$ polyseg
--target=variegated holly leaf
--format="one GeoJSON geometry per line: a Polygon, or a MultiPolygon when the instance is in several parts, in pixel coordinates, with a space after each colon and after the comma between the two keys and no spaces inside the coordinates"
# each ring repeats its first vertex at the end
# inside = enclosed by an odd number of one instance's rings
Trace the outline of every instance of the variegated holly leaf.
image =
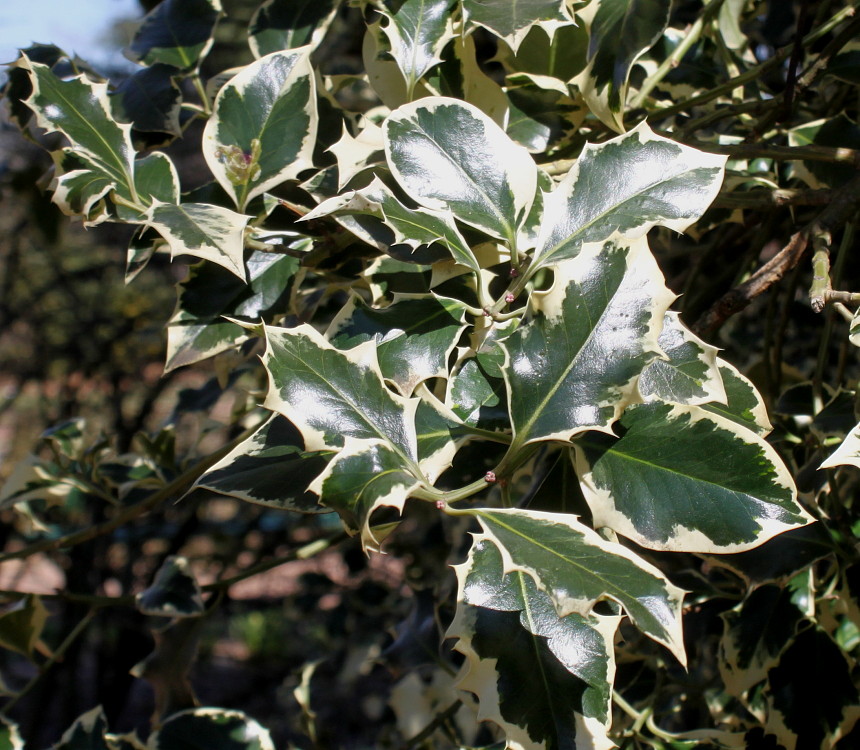
{"type": "Polygon", "coordinates": [[[633,63],[661,37],[668,23],[672,0],[593,0],[579,15],[589,30],[588,67],[584,73],[577,77],[577,83],[592,112],[606,124],[619,132],[624,130],[622,119],[627,96],[628,80],[633,63]]]}
{"type": "Polygon", "coordinates": [[[533,25],[540,25],[550,36],[557,27],[574,23],[564,3],[557,0],[518,0],[514,2],[507,0],[462,0],[463,11],[468,30],[478,26],[482,26],[503,39],[515,52],[533,25]]]}
{"type": "Polygon", "coordinates": [[[465,361],[455,375],[449,378],[447,400],[451,408],[464,423],[487,430],[506,429],[509,425],[506,391],[504,381],[500,378],[490,376],[475,357],[465,361]]]}
{"type": "Polygon", "coordinates": [[[127,52],[130,58],[145,65],[163,63],[185,71],[190,71],[198,67],[201,60],[211,48],[215,24],[223,13],[220,0],[162,0],[143,20],[132,41],[127,52]]]}
{"type": "Polygon", "coordinates": [[[575,614],[559,617],[548,594],[538,588],[532,577],[518,570],[506,574],[498,547],[482,537],[476,537],[466,562],[456,567],[459,584],[457,613],[447,635],[458,638],[455,649],[467,656],[459,687],[477,694],[480,701],[479,718],[491,720],[503,728],[508,742],[524,748],[566,747],[569,743],[595,748],[615,747],[608,737],[612,685],[614,678],[613,637],[619,617],[575,614]]]}
{"type": "Polygon", "coordinates": [[[301,3],[294,0],[266,0],[255,12],[250,22],[248,40],[255,57],[259,58],[274,52],[296,48],[308,45],[314,48],[321,42],[333,19],[340,4],[339,0],[305,0],[301,3]]]}
{"type": "Polygon", "coordinates": [[[244,252],[244,231],[250,217],[210,204],[191,203],[173,204],[155,200],[146,215],[146,223],[158,232],[167,243],[172,257],[187,255],[211,261],[227,269],[244,281],[246,276],[243,260],[244,252]]]}
{"type": "Polygon", "coordinates": [[[727,690],[731,695],[742,698],[745,692],[756,684],[767,678],[767,672],[778,663],[780,655],[792,641],[803,623],[808,621],[805,616],[805,609],[798,606],[793,588],[769,584],[754,589],[739,606],[721,615],[723,622],[723,634],[720,646],[720,672],[727,690]]]}
{"type": "Polygon", "coordinates": [[[585,68],[587,62],[588,32],[583,24],[560,27],[551,34],[546,29],[539,27],[531,27],[514,54],[505,50],[499,50],[498,56],[506,71],[515,81],[524,74],[535,84],[547,89],[553,89],[564,95],[569,95],[567,83],[585,68]]]}
{"type": "Polygon", "coordinates": [[[202,360],[229,349],[248,339],[250,333],[235,321],[256,322],[260,320],[271,322],[273,317],[287,312],[299,262],[297,258],[270,253],[254,252],[247,258],[248,282],[244,283],[220,266],[204,262],[192,267],[186,280],[179,284],[176,310],[168,323],[166,371],[202,360]]]}
{"type": "Polygon", "coordinates": [[[675,296],[665,287],[661,274],[644,238],[629,243],[618,239],[583,246],[579,257],[556,268],[556,282],[548,292],[532,295],[530,318],[500,344],[508,353],[504,370],[514,435],[512,451],[535,440],[567,440],[590,428],[609,432],[627,404],[638,401],[637,381],[644,367],[661,354],[657,343],[665,312],[675,296]]]}
{"type": "Polygon", "coordinates": [[[833,468],[844,465],[853,466],[860,468],[860,424],[857,424],[851,431],[833,453],[830,454],[824,462],[822,462],[819,468],[833,468]]]}
{"type": "Polygon", "coordinates": [[[341,450],[309,487],[310,491],[319,495],[321,504],[336,511],[350,530],[360,532],[363,547],[367,550],[379,550],[379,543],[370,526],[370,519],[374,511],[383,506],[393,507],[400,513],[410,493],[421,483],[420,473],[411,471],[400,452],[394,449],[388,441],[377,439],[358,439],[347,436],[341,450]]]}
{"type": "Polygon", "coordinates": [[[406,0],[400,4],[389,1],[377,7],[385,20],[382,29],[389,47],[384,53],[395,61],[405,81],[407,100],[413,100],[416,83],[441,61],[440,53],[445,44],[454,36],[450,12],[455,0],[406,0]]]}
{"type": "Polygon", "coordinates": [[[203,151],[207,164],[223,188],[242,211],[251,199],[292,178],[311,166],[318,125],[314,73],[309,60],[310,48],[272,53],[245,67],[221,88],[215,100],[212,116],[207,123],[203,135],[203,151]]]}
{"type": "Polygon", "coordinates": [[[457,415],[440,402],[422,384],[416,393],[420,400],[416,410],[415,419],[419,465],[424,477],[433,484],[445,470],[449,468],[458,449],[470,436],[464,429],[463,424],[457,415]]]}
{"type": "Polygon", "coordinates": [[[630,406],[619,421],[625,433],[618,440],[586,435],[576,444],[577,468],[596,526],[607,526],[647,548],[689,552],[732,553],[750,549],[779,533],[806,524],[813,519],[796,503],[796,490],[790,474],[772,447],[754,432],[699,407],[654,403],[630,406]]]}
{"type": "Polygon", "coordinates": [[[372,340],[375,344],[381,373],[384,379],[392,383],[403,396],[410,396],[418,384],[430,378],[447,376],[447,360],[465,327],[465,306],[457,300],[431,295],[410,297],[400,297],[389,307],[377,309],[368,306],[359,297],[353,297],[340,311],[329,327],[326,336],[338,349],[350,349],[361,343],[372,340]]]}
{"type": "Polygon", "coordinates": [[[187,558],[169,555],[156,573],[153,583],[143,591],[136,595],[135,600],[137,609],[144,614],[162,617],[199,617],[204,611],[204,606],[201,589],[189,566],[187,558]]]}
{"type": "Polygon", "coordinates": [[[396,62],[385,54],[388,46],[388,41],[382,28],[383,17],[379,16],[373,22],[368,23],[362,46],[362,57],[368,81],[376,94],[386,107],[393,109],[414,100],[433,94],[422,79],[417,81],[411,96],[407,90],[407,84],[396,62]]]}
{"type": "Polygon", "coordinates": [[[82,75],[63,81],[47,66],[22,58],[29,71],[33,91],[25,103],[35,112],[37,125],[51,132],[60,132],[71,142],[75,157],[89,169],[109,180],[118,194],[127,201],[136,202],[137,198],[134,186],[133,169],[134,151],[131,140],[131,125],[118,123],[114,118],[105,83],[94,83],[82,75]]]}
{"type": "Polygon", "coordinates": [[[149,738],[147,745],[148,750],[191,750],[204,747],[208,750],[276,750],[268,730],[243,712],[218,708],[194,708],[170,715],[149,738]]]}
{"type": "Polygon", "coordinates": [[[299,430],[307,450],[341,449],[347,438],[362,441],[378,441],[391,450],[415,476],[421,476],[415,463],[417,456],[414,416],[418,401],[394,394],[385,386],[376,356],[375,342],[371,340],[345,352],[340,351],[308,324],[289,329],[265,327],[267,347],[263,360],[269,375],[269,388],[265,403],[266,407],[287,417],[299,430]]]}
{"type": "Polygon", "coordinates": [[[200,487],[247,501],[279,509],[308,513],[326,512],[318,503],[318,497],[306,488],[324,469],[327,463],[335,454],[331,451],[305,451],[299,432],[285,417],[275,413],[250,437],[235,448],[198,479],[194,487],[200,487]]]}
{"type": "Polygon", "coordinates": [[[640,237],[657,224],[681,232],[699,218],[715,197],[722,182],[725,157],[704,153],[655,135],[644,122],[630,132],[599,145],[587,144],[571,170],[544,202],[544,218],[530,271],[577,255],[583,243],[604,240],[615,231],[628,238],[640,237]]]}
{"type": "Polygon", "coordinates": [[[115,182],[103,171],[86,168],[83,162],[75,157],[73,148],[68,147],[51,153],[55,166],[55,174],[50,186],[53,193],[52,200],[64,214],[82,218],[84,226],[93,226],[111,218],[104,199],[114,188],[115,182]]]}
{"type": "Polygon", "coordinates": [[[384,157],[384,146],[382,129],[376,123],[360,118],[357,127],[357,134],[354,138],[344,122],[341,138],[327,150],[335,156],[337,162],[338,190],[340,190],[357,175],[372,163],[380,163],[384,157]]]}
{"type": "Polygon", "coordinates": [[[0,747],[3,750],[25,750],[25,746],[24,741],[17,724],[5,717],[0,717],[0,747]]]}
{"type": "Polygon", "coordinates": [[[156,151],[134,162],[134,182],[137,195],[141,204],[140,208],[123,205],[121,202],[116,205],[117,216],[122,220],[131,223],[142,223],[146,214],[142,210],[145,206],[149,206],[156,202],[168,204],[178,204],[180,195],[179,179],[175,166],[172,161],[166,154],[156,151]]]}
{"type": "Polygon", "coordinates": [[[97,706],[78,717],[74,722],[63,734],[60,740],[53,746],[51,750],[80,750],[84,748],[88,750],[111,750],[106,737],[108,726],[106,717],[102,706],[97,706]]]}
{"type": "Polygon", "coordinates": [[[483,538],[493,543],[501,553],[505,573],[523,572],[532,578],[540,591],[548,595],[559,618],[575,613],[586,617],[598,601],[611,600],[621,605],[636,626],[650,637],[669,648],[682,664],[686,661],[681,630],[681,606],[683,591],[675,586],[656,568],[622,545],[604,540],[596,532],[580,523],[575,516],[517,509],[475,509],[467,512],[477,518],[484,532],[483,538]]]}
{"type": "Polygon", "coordinates": [[[525,222],[534,199],[537,180],[537,168],[526,150],[512,141],[498,125],[476,107],[453,99],[429,97],[395,110],[384,123],[386,157],[394,175],[407,194],[424,207],[439,211],[448,209],[461,221],[505,240],[515,249],[519,227],[525,222]]]}
{"type": "Polygon", "coordinates": [[[447,248],[456,262],[479,273],[480,266],[471,249],[457,228],[452,213],[444,208],[436,210],[422,208],[410,209],[403,205],[392,192],[377,176],[369,185],[362,189],[348,192],[325,201],[303,217],[306,221],[326,215],[369,215],[381,219],[394,233],[394,244],[402,244],[415,249],[438,242],[447,248]]]}
{"type": "Polygon", "coordinates": [[[702,404],[701,408],[734,421],[754,431],[762,437],[770,433],[773,428],[769,420],[766,407],[760,394],[751,381],[743,375],[730,363],[718,358],[717,363],[726,394],[726,403],[712,402],[702,404]]]}
{"type": "Polygon", "coordinates": [[[691,405],[714,401],[725,403],[727,399],[717,363],[717,348],[705,343],[681,323],[677,312],[666,312],[663,328],[657,343],[669,360],[655,360],[645,368],[639,379],[639,392],[647,400],[659,399],[668,402],[691,405]]]}

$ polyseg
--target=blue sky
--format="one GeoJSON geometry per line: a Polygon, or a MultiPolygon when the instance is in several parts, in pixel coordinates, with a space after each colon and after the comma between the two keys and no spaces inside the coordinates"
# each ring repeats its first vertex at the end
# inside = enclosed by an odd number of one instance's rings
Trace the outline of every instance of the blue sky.
{"type": "Polygon", "coordinates": [[[30,42],[54,43],[71,54],[76,53],[99,68],[106,63],[122,61],[121,51],[115,42],[106,41],[113,21],[125,19],[137,19],[141,17],[141,10],[137,0],[0,0],[0,63],[8,63],[17,58],[17,48],[29,46],[30,42]]]}

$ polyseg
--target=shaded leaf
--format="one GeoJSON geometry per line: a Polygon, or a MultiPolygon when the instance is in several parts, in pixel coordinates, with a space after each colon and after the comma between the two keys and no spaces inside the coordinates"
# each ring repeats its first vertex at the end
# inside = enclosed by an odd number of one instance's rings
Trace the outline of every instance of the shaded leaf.
{"type": "Polygon", "coordinates": [[[7,607],[0,615],[0,645],[23,655],[28,658],[32,657],[33,651],[40,639],[48,617],[48,612],[41,600],[37,595],[30,594],[7,607]]]}
{"type": "Polygon", "coordinates": [[[466,327],[464,306],[459,301],[434,295],[429,296],[399,297],[394,304],[382,309],[371,308],[358,297],[351,298],[338,314],[325,335],[339,349],[350,349],[363,342],[374,341],[381,374],[383,378],[392,383],[402,395],[409,396],[421,382],[433,377],[446,377],[448,358],[466,327]]]}
{"type": "Polygon", "coordinates": [[[614,746],[607,736],[610,714],[611,686],[614,678],[613,637],[619,618],[573,613],[560,618],[549,596],[538,588],[530,575],[517,571],[505,574],[502,557],[496,546],[480,536],[474,542],[467,562],[457,566],[459,584],[458,610],[447,636],[460,638],[454,648],[467,656],[460,687],[476,693],[481,701],[479,718],[492,720],[504,728],[507,739],[528,747],[573,748],[577,746],[608,748],[614,746]]]}
{"type": "Polygon", "coordinates": [[[145,614],[163,617],[197,617],[203,613],[204,607],[201,589],[190,569],[186,557],[168,556],[156,573],[152,584],[148,588],[136,595],[135,599],[138,610],[145,614]]]}
{"type": "Polygon", "coordinates": [[[636,385],[641,370],[660,354],[656,343],[663,317],[673,297],[664,284],[658,268],[643,238],[630,244],[615,240],[584,246],[577,259],[558,268],[556,282],[548,292],[533,295],[531,317],[500,345],[509,353],[504,373],[508,388],[510,413],[514,432],[514,447],[533,441],[552,439],[566,440],[587,429],[610,431],[612,423],[620,416],[626,404],[639,400],[636,385]]]}
{"type": "Polygon", "coordinates": [[[130,122],[135,130],[139,131],[165,133],[178,137],[182,134],[180,123],[180,108],[183,98],[175,80],[180,70],[170,65],[157,63],[138,71],[123,80],[112,93],[118,114],[124,120],[130,122]]]}
{"type": "Polygon", "coordinates": [[[293,49],[307,45],[315,47],[321,42],[333,19],[340,4],[339,0],[266,0],[256,11],[250,22],[248,40],[255,57],[259,58],[271,53],[282,50],[293,49]]]}
{"type": "Polygon", "coordinates": [[[476,107],[456,100],[439,97],[429,97],[400,108],[391,114],[384,123],[386,156],[393,173],[406,192],[421,205],[434,210],[449,210],[461,221],[516,245],[517,231],[526,218],[534,198],[537,176],[536,166],[525,149],[513,143],[500,127],[476,107]]]}
{"type": "Polygon", "coordinates": [[[258,430],[200,477],[195,485],[248,501],[284,510],[318,513],[326,511],[319,504],[315,494],[307,490],[308,485],[322,472],[333,453],[329,451],[305,452],[298,430],[285,418],[275,413],[258,430]]]}
{"type": "Polygon", "coordinates": [[[621,605],[639,629],[671,650],[681,663],[685,663],[680,614],[683,591],[669,582],[660,571],[620,544],[608,542],[570,515],[511,509],[476,509],[468,512],[479,520],[486,539],[497,546],[502,556],[505,573],[520,571],[534,579],[538,588],[550,596],[557,613],[561,618],[573,613],[587,616],[597,601],[609,599],[621,605]]]}
{"type": "Polygon", "coordinates": [[[167,243],[172,257],[187,255],[211,261],[227,269],[244,281],[246,275],[243,261],[244,251],[244,229],[250,217],[211,204],[193,203],[171,204],[155,200],[146,215],[147,224],[156,230],[167,243]]]}
{"type": "Polygon", "coordinates": [[[268,731],[257,722],[242,712],[217,708],[197,708],[171,715],[150,738],[148,745],[149,750],[199,750],[203,748],[210,750],[276,750],[268,731]]]}
{"type": "Polygon", "coordinates": [[[563,259],[575,257],[583,243],[604,240],[616,231],[626,238],[640,237],[655,225],[665,226],[680,232],[700,217],[716,195],[722,181],[725,157],[701,152],[655,135],[643,122],[630,132],[599,145],[587,144],[571,170],[544,202],[544,219],[530,272],[563,259]]]}
{"type": "Polygon", "coordinates": [[[796,501],[796,491],[790,474],[772,447],[754,432],[696,407],[654,403],[630,406],[619,421],[625,432],[619,440],[605,442],[598,436],[585,436],[577,445],[577,467],[596,526],[606,526],[648,548],[693,552],[733,553],[761,544],[772,536],[812,520],[796,501]]]}
{"type": "Polygon", "coordinates": [[[295,277],[299,269],[299,260],[285,255],[259,252],[254,252],[247,258],[248,284],[243,282],[220,266],[205,262],[192,267],[188,278],[178,286],[177,307],[168,324],[167,358],[165,371],[205,359],[247,340],[249,332],[235,321],[257,322],[261,320],[271,323],[274,317],[287,312],[295,277]]]}
{"type": "Polygon", "coordinates": [[[462,0],[463,13],[468,27],[482,26],[505,40],[515,52],[523,39],[534,25],[541,25],[550,33],[559,26],[573,23],[564,3],[557,0],[518,0],[514,2],[507,0],[462,0]]]}
{"type": "Polygon", "coordinates": [[[714,401],[726,402],[727,398],[717,363],[717,348],[707,344],[696,336],[680,322],[678,313],[670,311],[666,313],[658,342],[661,349],[668,357],[667,361],[658,359],[650,363],[642,373],[639,382],[639,391],[646,400],[657,398],[668,402],[691,405],[714,401]]]}
{"type": "Polygon", "coordinates": [[[449,379],[447,399],[453,411],[466,423],[484,429],[506,429],[509,425],[507,399],[504,382],[501,378],[495,378],[489,375],[475,358],[465,361],[457,373],[449,379]]]}
{"type": "Polygon", "coordinates": [[[272,53],[245,67],[221,88],[215,100],[212,117],[207,122],[203,136],[203,152],[210,169],[226,192],[233,198],[240,210],[244,210],[251,199],[288,180],[296,178],[300,172],[311,167],[318,122],[314,76],[309,57],[309,47],[301,49],[272,53]]]}
{"type": "Polygon", "coordinates": [[[143,20],[128,49],[129,58],[147,65],[161,63],[170,65],[183,71],[191,71],[197,67],[212,45],[214,27],[222,12],[220,0],[162,0],[143,20]]]}

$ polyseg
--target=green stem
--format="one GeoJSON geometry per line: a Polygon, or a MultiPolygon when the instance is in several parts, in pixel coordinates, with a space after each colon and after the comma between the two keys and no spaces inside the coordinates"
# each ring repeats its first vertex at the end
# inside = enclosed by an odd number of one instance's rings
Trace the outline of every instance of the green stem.
{"type": "Polygon", "coordinates": [[[202,112],[207,118],[211,116],[212,112],[205,89],[199,74],[199,71],[195,70],[195,72],[189,77],[200,99],[202,112]]]}
{"type": "Polygon", "coordinates": [[[698,42],[705,24],[721,6],[724,0],[711,0],[702,11],[683,39],[667,58],[663,61],[654,73],[645,80],[637,95],[630,104],[630,109],[636,109],[642,107],[653,89],[661,82],[670,71],[677,67],[689,50],[698,42]]]}

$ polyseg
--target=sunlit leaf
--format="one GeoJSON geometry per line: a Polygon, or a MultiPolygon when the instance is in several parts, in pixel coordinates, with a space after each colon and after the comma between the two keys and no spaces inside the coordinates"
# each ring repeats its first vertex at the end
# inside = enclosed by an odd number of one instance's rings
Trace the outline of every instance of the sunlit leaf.
{"type": "Polygon", "coordinates": [[[375,341],[381,375],[393,384],[402,395],[410,396],[419,383],[430,378],[447,376],[447,360],[466,326],[463,304],[456,300],[435,296],[402,297],[389,307],[374,310],[355,296],[344,306],[327,331],[327,337],[338,349],[348,349],[369,340],[375,341]]]}
{"type": "Polygon", "coordinates": [[[712,402],[702,404],[701,408],[727,418],[752,430],[763,436],[769,434],[773,428],[769,420],[766,407],[760,394],[750,380],[743,375],[732,365],[718,357],[717,363],[727,398],[726,403],[712,402]]]}
{"type": "Polygon", "coordinates": [[[716,195],[722,181],[725,157],[704,153],[657,136],[643,123],[630,132],[599,145],[587,145],[570,171],[552,193],[545,197],[544,216],[532,270],[576,255],[584,242],[601,241],[617,231],[627,238],[640,237],[655,225],[665,226],[680,232],[700,217],[716,195]]]}
{"type": "Polygon", "coordinates": [[[215,100],[213,116],[208,121],[203,133],[203,152],[209,167],[220,184],[242,211],[252,198],[290,179],[313,165],[312,159],[318,124],[314,76],[309,57],[309,47],[272,53],[247,66],[222,87],[215,100]]]}
{"type": "Polygon", "coordinates": [[[559,26],[573,23],[565,4],[556,0],[517,0],[513,3],[509,0],[462,0],[463,10],[467,25],[471,27],[482,26],[505,40],[512,49],[516,50],[523,39],[535,24],[542,26],[550,33],[559,26]]]}
{"type": "Polygon", "coordinates": [[[566,747],[569,743],[596,748],[609,748],[614,746],[607,736],[614,667],[612,640],[619,617],[572,614],[560,618],[550,598],[528,574],[516,570],[506,574],[498,547],[481,537],[476,538],[466,563],[457,566],[459,585],[458,610],[447,636],[459,638],[454,647],[467,657],[459,687],[476,693],[480,700],[479,718],[492,720],[504,729],[509,742],[518,742],[520,747],[566,747]]]}
{"type": "Polygon", "coordinates": [[[556,284],[546,293],[532,295],[532,316],[501,344],[509,355],[504,369],[516,447],[536,440],[557,439],[566,440],[587,429],[609,430],[627,404],[639,400],[636,384],[641,370],[659,355],[657,340],[666,310],[673,299],[643,238],[631,243],[613,240],[584,246],[578,258],[557,268],[556,284]]]}
{"type": "Polygon", "coordinates": [[[512,509],[476,509],[469,512],[480,522],[485,538],[499,548],[506,573],[521,572],[531,577],[539,590],[549,595],[559,617],[576,613],[586,617],[599,600],[611,600],[621,605],[637,627],[672,651],[679,661],[686,663],[681,633],[681,603],[683,591],[669,582],[660,571],[622,545],[606,541],[571,515],[512,509]]]}
{"type": "Polygon", "coordinates": [[[268,730],[241,711],[216,708],[196,708],[171,715],[150,738],[148,744],[149,750],[198,750],[203,747],[212,750],[276,750],[268,730]]]}
{"type": "Polygon", "coordinates": [[[458,219],[515,245],[519,226],[525,221],[534,198],[537,176],[536,167],[527,151],[513,142],[496,123],[475,107],[456,100],[439,97],[430,97],[402,107],[391,114],[384,124],[386,155],[393,173],[406,192],[422,206],[435,210],[450,210],[458,219]]]}
{"type": "Polygon", "coordinates": [[[584,437],[577,445],[578,467],[586,497],[598,526],[607,526],[646,547],[678,551],[726,553],[739,552],[758,545],[777,534],[813,520],[796,502],[796,491],[789,472],[771,446],[754,432],[697,407],[653,403],[628,407],[620,421],[624,436],[618,440],[584,437]]]}
{"type": "Polygon", "coordinates": [[[177,204],[165,203],[155,200],[146,215],[146,223],[156,230],[168,244],[172,257],[188,255],[207,260],[222,266],[244,280],[246,276],[243,260],[244,252],[244,229],[250,217],[210,204],[188,203],[177,204]]]}

